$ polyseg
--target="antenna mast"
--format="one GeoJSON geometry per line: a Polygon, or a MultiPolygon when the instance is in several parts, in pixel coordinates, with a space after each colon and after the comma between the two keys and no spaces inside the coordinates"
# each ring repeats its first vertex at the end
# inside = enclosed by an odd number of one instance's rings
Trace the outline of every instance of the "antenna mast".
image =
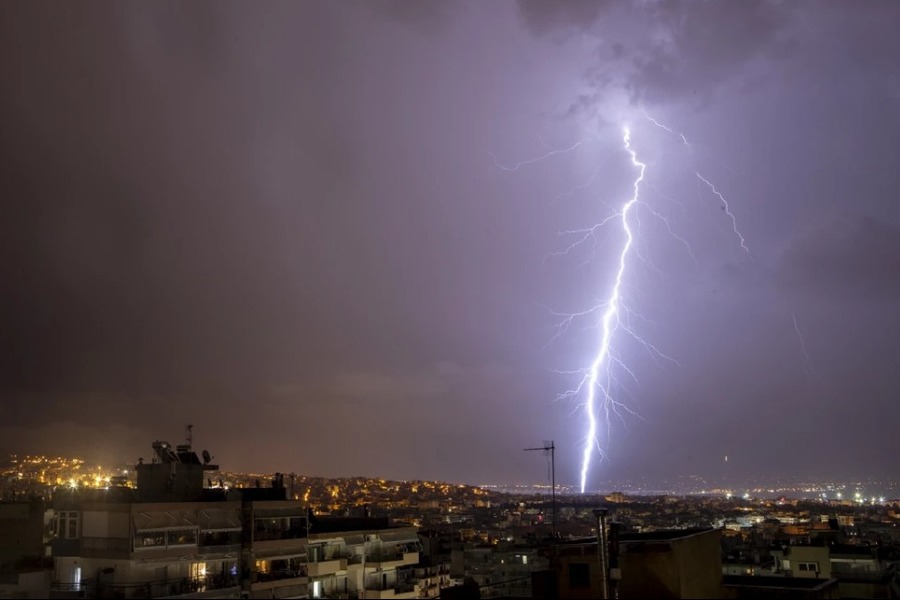
{"type": "Polygon", "coordinates": [[[544,451],[545,456],[549,453],[551,461],[551,505],[552,525],[551,530],[552,538],[556,541],[557,533],[556,491],[555,478],[555,445],[553,440],[547,442],[546,440],[543,447],[527,448],[523,451],[544,451]]]}

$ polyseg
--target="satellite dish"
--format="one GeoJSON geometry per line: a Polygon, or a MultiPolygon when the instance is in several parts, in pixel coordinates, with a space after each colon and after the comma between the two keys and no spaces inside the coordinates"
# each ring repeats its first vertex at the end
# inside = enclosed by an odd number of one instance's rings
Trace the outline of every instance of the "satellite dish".
{"type": "Polygon", "coordinates": [[[211,457],[207,449],[202,451],[202,456],[204,461],[204,465],[210,463],[211,459],[211,457]]]}

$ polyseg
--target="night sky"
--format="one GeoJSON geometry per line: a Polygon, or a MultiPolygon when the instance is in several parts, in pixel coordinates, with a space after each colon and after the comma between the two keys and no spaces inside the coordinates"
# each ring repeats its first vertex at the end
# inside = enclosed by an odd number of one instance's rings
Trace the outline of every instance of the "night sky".
{"type": "Polygon", "coordinates": [[[593,226],[628,199],[636,172],[622,146],[622,126],[631,126],[633,147],[648,167],[634,226],[640,230],[623,289],[632,330],[676,362],[664,360],[623,334],[616,355],[634,375],[619,367],[617,396],[633,410],[601,433],[607,460],[593,462],[591,481],[705,475],[895,476],[900,442],[900,191],[900,4],[884,2],[647,2],[594,2],[2,3],[0,19],[0,451],[76,454],[105,461],[149,457],[152,439],[180,440],[187,422],[223,468],[486,482],[543,482],[547,469],[541,457],[521,449],[556,440],[558,481],[576,484],[586,420],[575,400],[556,400],[596,352],[598,330],[582,319],[557,338],[558,313],[585,311],[608,294],[622,233],[611,224],[566,255],[558,255],[578,237],[559,233],[593,226]],[[721,203],[694,176],[697,169],[725,195],[751,253],[743,252],[721,203]],[[647,121],[642,111],[687,137],[688,143],[647,121]]]}

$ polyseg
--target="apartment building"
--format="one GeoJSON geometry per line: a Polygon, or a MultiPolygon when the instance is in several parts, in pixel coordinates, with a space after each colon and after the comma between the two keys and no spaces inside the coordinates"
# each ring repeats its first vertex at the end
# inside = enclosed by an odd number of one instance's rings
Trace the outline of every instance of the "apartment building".
{"type": "Polygon", "coordinates": [[[52,592],[58,596],[75,594],[88,597],[142,598],[155,597],[197,597],[212,598],[271,597],[276,589],[278,597],[307,597],[307,580],[304,570],[307,512],[299,502],[288,500],[282,479],[278,475],[270,487],[229,490],[203,486],[204,474],[217,469],[205,451],[203,463],[188,445],[173,447],[164,441],[152,444],[155,455],[151,463],[137,465],[137,490],[117,485],[105,490],[67,490],[55,494],[56,536],[52,543],[54,574],[52,592]]]}
{"type": "Polygon", "coordinates": [[[66,490],[54,497],[53,581],[50,595],[54,597],[138,598],[306,598],[311,597],[418,598],[418,581],[414,567],[418,564],[420,547],[415,527],[391,528],[386,519],[314,517],[300,501],[289,499],[280,473],[264,487],[229,489],[204,483],[204,475],[218,467],[209,463],[209,454],[204,452],[202,461],[187,444],[174,447],[165,442],[154,442],[154,461],[137,465],[137,489],[117,485],[105,490],[66,490]]]}
{"type": "Polygon", "coordinates": [[[389,528],[387,519],[315,518],[311,518],[308,542],[310,598],[334,597],[383,598],[420,598],[420,580],[416,572],[421,548],[415,527],[389,528]]]}

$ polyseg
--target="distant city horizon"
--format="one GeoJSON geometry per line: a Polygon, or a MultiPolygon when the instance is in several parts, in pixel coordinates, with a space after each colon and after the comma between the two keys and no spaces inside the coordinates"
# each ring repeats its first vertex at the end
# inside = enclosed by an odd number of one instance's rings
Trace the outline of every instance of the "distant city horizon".
{"type": "MultiPolygon", "coordinates": [[[[754,497],[765,498],[783,496],[798,498],[838,498],[837,493],[851,500],[858,490],[864,498],[900,498],[900,481],[885,477],[843,478],[838,477],[776,476],[762,474],[751,477],[739,478],[728,476],[685,474],[661,478],[619,479],[599,480],[597,486],[582,493],[574,482],[557,482],[557,494],[563,496],[587,496],[608,494],[618,492],[635,495],[678,494],[689,495],[717,495],[750,493],[754,497]]],[[[506,493],[551,493],[550,481],[470,481],[435,478],[394,478],[377,475],[328,475],[298,472],[287,469],[268,469],[236,470],[220,466],[218,473],[225,475],[267,478],[279,473],[300,478],[339,481],[364,480],[403,483],[425,482],[478,488],[506,493]]],[[[85,474],[101,469],[133,468],[137,461],[99,462],[88,461],[80,456],[50,456],[21,453],[11,453],[0,465],[8,464],[13,459],[59,460],[81,462],[85,474]]]]}

